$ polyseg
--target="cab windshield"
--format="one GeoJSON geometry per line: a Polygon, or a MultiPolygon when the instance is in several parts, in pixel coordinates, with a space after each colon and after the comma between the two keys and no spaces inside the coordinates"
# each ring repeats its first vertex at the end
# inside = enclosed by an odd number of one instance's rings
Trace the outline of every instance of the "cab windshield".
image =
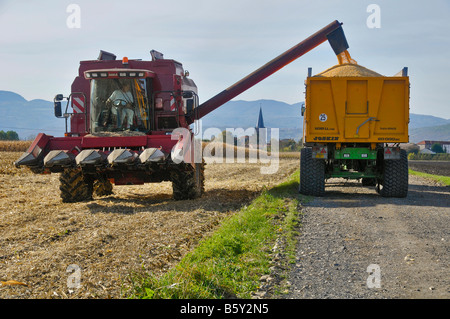
{"type": "Polygon", "coordinates": [[[148,131],[149,118],[148,117],[149,111],[147,103],[145,88],[145,79],[93,79],[91,82],[91,105],[90,112],[91,124],[90,122],[91,133],[104,132],[110,132],[131,131],[144,132],[148,131]]]}

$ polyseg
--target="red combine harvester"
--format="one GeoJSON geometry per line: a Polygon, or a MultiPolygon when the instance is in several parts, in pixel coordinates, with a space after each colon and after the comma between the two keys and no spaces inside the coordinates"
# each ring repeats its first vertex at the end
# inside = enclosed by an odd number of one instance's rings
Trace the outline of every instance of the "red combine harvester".
{"type": "Polygon", "coordinates": [[[80,62],[79,73],[72,85],[69,97],[59,94],[54,98],[55,116],[66,119],[66,132],[64,137],[55,137],[40,133],[26,152],[15,162],[15,166],[27,166],[35,173],[60,173],[60,189],[63,202],[75,202],[93,199],[92,195],[104,196],[112,193],[112,184],[119,185],[142,184],[152,182],[172,181],[173,196],[176,200],[197,198],[202,194],[204,187],[204,163],[203,159],[195,160],[193,134],[185,135],[178,133],[177,128],[182,128],[191,133],[190,125],[328,39],[337,56],[348,48],[341,25],[337,20],[325,27],[230,87],[200,105],[196,85],[188,76],[181,63],[170,59],[164,59],[162,53],[151,51],[152,61],[117,59],[113,54],[101,51],[97,60],[80,62]],[[66,99],[67,103],[63,114],[61,105],[66,99]],[[70,106],[74,112],[68,112],[70,106]]]}

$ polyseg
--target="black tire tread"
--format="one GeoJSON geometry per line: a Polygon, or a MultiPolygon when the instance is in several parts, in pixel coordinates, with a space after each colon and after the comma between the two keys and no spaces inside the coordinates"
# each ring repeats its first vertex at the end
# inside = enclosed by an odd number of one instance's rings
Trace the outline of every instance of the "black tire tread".
{"type": "Polygon", "coordinates": [[[402,157],[398,160],[385,160],[384,163],[383,179],[383,183],[382,187],[380,191],[380,195],[384,197],[396,197],[403,198],[407,196],[408,190],[408,163],[407,154],[405,150],[401,150],[400,157],[402,157]]]}
{"type": "Polygon", "coordinates": [[[95,181],[93,187],[93,188],[95,195],[99,196],[99,197],[112,195],[113,193],[113,186],[111,182],[108,179],[104,178],[100,178],[96,180],[95,181]]]}
{"type": "Polygon", "coordinates": [[[299,192],[305,195],[320,196],[324,196],[325,192],[325,162],[322,160],[317,160],[312,158],[312,149],[307,147],[301,149],[300,166],[300,177],[299,192]]]}
{"type": "Polygon", "coordinates": [[[173,198],[176,200],[186,200],[193,199],[201,197],[204,192],[204,184],[205,176],[204,178],[205,163],[203,159],[203,162],[195,165],[195,169],[188,169],[187,166],[191,164],[177,164],[179,165],[177,169],[171,172],[171,176],[173,193],[173,198]],[[198,169],[198,179],[196,173],[198,169]]]}
{"type": "Polygon", "coordinates": [[[83,175],[81,170],[75,169],[65,169],[60,175],[60,195],[63,202],[68,203],[78,202],[92,199],[93,187],[93,183],[86,179],[83,175]]]}

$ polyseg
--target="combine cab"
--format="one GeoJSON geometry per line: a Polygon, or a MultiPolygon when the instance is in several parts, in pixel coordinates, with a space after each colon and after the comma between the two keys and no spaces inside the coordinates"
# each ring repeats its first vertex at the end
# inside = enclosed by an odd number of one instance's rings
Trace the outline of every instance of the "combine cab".
{"type": "Polygon", "coordinates": [[[112,185],[136,185],[153,182],[171,181],[175,200],[198,198],[204,191],[204,164],[200,149],[196,149],[190,125],[196,121],[325,41],[329,41],[336,54],[340,54],[348,48],[341,25],[338,21],[334,21],[308,38],[269,62],[254,72],[200,105],[196,85],[180,62],[164,58],[160,52],[151,51],[152,61],[127,59],[117,60],[115,55],[102,51],[97,60],[80,62],[79,73],[73,82],[70,96],[56,95],[54,100],[55,115],[66,120],[66,132],[64,137],[55,137],[40,133],[30,147],[16,162],[16,166],[26,166],[36,173],[60,173],[61,198],[65,202],[74,202],[92,199],[93,193],[100,196],[112,194],[112,185]]]}

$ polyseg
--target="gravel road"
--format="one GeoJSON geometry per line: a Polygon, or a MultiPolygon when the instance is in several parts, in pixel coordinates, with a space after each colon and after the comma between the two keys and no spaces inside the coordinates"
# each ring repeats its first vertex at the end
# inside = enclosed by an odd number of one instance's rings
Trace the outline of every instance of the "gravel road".
{"type": "Polygon", "coordinates": [[[409,193],[407,198],[384,198],[379,196],[373,187],[363,187],[357,182],[337,179],[329,180],[326,189],[326,196],[304,203],[302,209],[302,228],[297,250],[296,264],[290,276],[291,285],[289,294],[284,297],[290,299],[324,299],[393,298],[412,299],[421,298],[446,299],[450,298],[450,248],[449,242],[450,202],[450,189],[425,179],[409,175],[409,193]],[[375,265],[368,270],[369,265],[375,265]]]}

